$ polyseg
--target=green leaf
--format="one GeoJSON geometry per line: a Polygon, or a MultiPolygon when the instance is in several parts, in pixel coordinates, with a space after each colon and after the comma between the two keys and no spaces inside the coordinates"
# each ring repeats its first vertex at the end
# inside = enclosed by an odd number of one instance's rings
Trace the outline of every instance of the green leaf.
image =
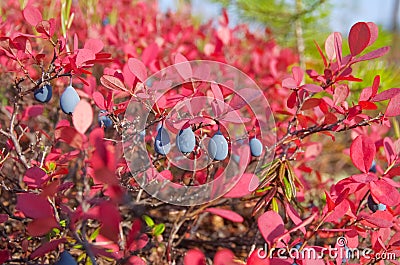
{"type": "Polygon", "coordinates": [[[142,217],[145,222],[146,222],[147,226],[152,227],[155,225],[155,224],[151,217],[147,216],[148,215],[143,215],[143,217],[142,217]]]}
{"type": "Polygon", "coordinates": [[[86,254],[87,253],[83,252],[78,256],[77,261],[78,262],[82,261],[86,256],[86,254]]]}
{"type": "Polygon", "coordinates": [[[54,171],[56,168],[56,163],[55,162],[51,162],[48,164],[49,172],[50,172],[54,171]]]}
{"type": "Polygon", "coordinates": [[[53,228],[52,230],[52,234],[57,235],[61,234],[60,233],[60,230],[57,228],[53,228]]]}
{"type": "Polygon", "coordinates": [[[98,235],[100,231],[100,225],[99,227],[95,229],[93,233],[91,234],[89,238],[90,238],[91,241],[95,240],[98,235]]]}
{"type": "Polygon", "coordinates": [[[165,224],[161,223],[161,224],[156,225],[153,230],[153,234],[156,236],[161,235],[165,230],[165,224]]]}
{"type": "Polygon", "coordinates": [[[85,264],[86,265],[92,265],[93,264],[90,258],[87,258],[85,264]]]}
{"type": "Polygon", "coordinates": [[[75,249],[83,249],[83,246],[81,244],[77,244],[72,247],[75,249]]]}
{"type": "Polygon", "coordinates": [[[292,197],[292,187],[289,181],[286,176],[283,177],[284,191],[285,195],[288,200],[291,201],[292,197]]]}
{"type": "Polygon", "coordinates": [[[274,198],[272,198],[271,204],[272,210],[278,213],[279,212],[279,208],[277,202],[278,201],[274,198]]]}
{"type": "Polygon", "coordinates": [[[66,220],[62,220],[59,222],[60,226],[65,228],[66,226],[66,220]]]}

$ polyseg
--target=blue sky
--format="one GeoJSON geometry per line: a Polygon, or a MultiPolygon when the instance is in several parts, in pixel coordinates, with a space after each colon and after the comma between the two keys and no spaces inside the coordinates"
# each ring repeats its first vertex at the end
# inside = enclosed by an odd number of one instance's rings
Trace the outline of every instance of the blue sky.
{"type": "MultiPolygon", "coordinates": [[[[392,18],[392,11],[394,4],[394,0],[329,0],[333,5],[333,9],[331,14],[330,25],[331,30],[346,33],[355,22],[360,21],[371,21],[388,28],[389,25],[392,18]]],[[[216,18],[220,12],[220,6],[207,0],[192,0],[193,10],[194,14],[199,15],[207,19],[216,18]]],[[[169,8],[175,10],[176,4],[179,0],[159,0],[160,8],[165,11],[169,8]]],[[[231,16],[235,14],[230,14],[233,21],[235,18],[231,16]]]]}

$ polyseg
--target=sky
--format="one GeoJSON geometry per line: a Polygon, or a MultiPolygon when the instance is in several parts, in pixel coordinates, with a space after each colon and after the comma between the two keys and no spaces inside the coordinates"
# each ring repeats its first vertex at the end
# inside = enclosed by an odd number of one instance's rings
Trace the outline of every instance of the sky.
{"type": "MultiPolygon", "coordinates": [[[[338,31],[343,33],[347,33],[351,26],[358,21],[371,21],[388,29],[392,18],[392,11],[395,0],[329,0],[333,6],[330,21],[330,27],[332,31],[338,31]]],[[[193,12],[195,15],[199,15],[206,20],[218,17],[220,13],[221,8],[219,5],[208,0],[192,0],[193,12]]],[[[168,9],[175,10],[176,8],[176,3],[180,0],[159,0],[160,9],[164,11],[168,9]]],[[[230,18],[234,24],[237,20],[234,13],[230,12],[230,18]]]]}

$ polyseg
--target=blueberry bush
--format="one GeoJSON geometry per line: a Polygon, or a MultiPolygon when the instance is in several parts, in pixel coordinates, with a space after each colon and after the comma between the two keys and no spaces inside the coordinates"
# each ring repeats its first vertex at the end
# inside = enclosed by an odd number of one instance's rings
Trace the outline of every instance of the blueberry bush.
{"type": "MultiPolygon", "coordinates": [[[[297,67],[298,57],[291,49],[280,47],[270,33],[259,35],[242,24],[230,28],[227,13],[223,12],[217,23],[196,24],[186,11],[161,13],[153,2],[115,0],[103,1],[40,0],[27,3],[5,0],[0,4],[2,20],[0,24],[0,184],[0,263],[7,264],[244,264],[250,265],[271,264],[400,264],[399,259],[383,260],[381,253],[400,255],[399,206],[400,145],[396,116],[400,115],[400,88],[382,89],[380,76],[376,74],[371,85],[362,89],[356,101],[349,100],[353,84],[362,80],[352,68],[364,61],[376,60],[390,51],[388,46],[365,52],[378,39],[378,28],[373,22],[359,22],[352,26],[345,41],[338,31],[330,34],[324,43],[315,43],[321,58],[318,70],[297,67]],[[169,203],[153,195],[167,191],[165,186],[157,186],[151,193],[140,181],[144,175],[156,183],[172,183],[170,194],[180,194],[187,187],[200,187],[214,183],[232,183],[223,194],[203,203],[193,195],[190,205],[169,203]],[[259,248],[313,249],[318,253],[331,244],[342,250],[370,248],[374,254],[353,259],[323,255],[318,259],[286,255],[285,259],[272,252],[260,254],[259,248]],[[339,155],[346,157],[350,165],[346,176],[328,176],[316,169],[326,146],[343,145],[339,155]],[[192,60],[205,60],[235,67],[258,84],[260,90],[240,87],[229,73],[213,71],[201,64],[195,69],[192,60]],[[155,80],[153,76],[172,65],[180,84],[155,80]],[[262,115],[249,106],[260,98],[268,99],[268,105],[258,105],[262,115]],[[149,117],[139,126],[140,116],[137,111],[146,111],[149,117]],[[238,170],[242,173],[229,180],[230,169],[238,170]],[[342,54],[343,45],[348,45],[350,54],[342,54]],[[274,127],[268,128],[269,121],[274,121],[274,127]],[[221,75],[226,82],[216,82],[221,75]]],[[[223,184],[211,186],[214,195],[223,184]]]]}

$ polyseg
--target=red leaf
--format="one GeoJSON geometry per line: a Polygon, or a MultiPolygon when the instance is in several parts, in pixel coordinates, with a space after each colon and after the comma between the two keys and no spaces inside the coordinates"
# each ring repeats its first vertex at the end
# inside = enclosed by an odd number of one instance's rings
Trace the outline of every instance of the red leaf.
{"type": "Polygon", "coordinates": [[[325,191],[327,205],[328,207],[328,212],[331,212],[336,206],[335,202],[332,199],[330,195],[331,194],[329,194],[325,191]]]}
{"type": "Polygon", "coordinates": [[[257,220],[259,229],[262,235],[266,242],[267,242],[271,245],[274,241],[275,238],[281,235],[285,232],[284,224],[282,219],[280,215],[274,211],[268,211],[261,215],[257,220]]]}
{"type": "Polygon", "coordinates": [[[225,108],[224,98],[221,90],[217,83],[211,83],[211,88],[214,98],[215,99],[211,102],[215,115],[219,116],[224,110],[225,108]]]}
{"type": "Polygon", "coordinates": [[[199,249],[190,249],[186,254],[183,261],[184,265],[206,265],[206,261],[205,256],[199,249]]]}
{"type": "Polygon", "coordinates": [[[190,64],[186,58],[186,57],[179,53],[178,52],[175,56],[174,65],[179,74],[184,80],[188,80],[189,79],[193,76],[193,72],[190,64]]]}
{"type": "Polygon", "coordinates": [[[362,61],[372,60],[373,59],[378,58],[384,55],[389,52],[390,48],[391,47],[387,46],[375,50],[365,54],[359,57],[355,60],[352,62],[354,63],[362,61]]]}
{"type": "Polygon", "coordinates": [[[378,94],[372,98],[373,103],[374,102],[377,102],[387,100],[392,98],[400,94],[400,88],[392,88],[387,90],[386,90],[378,94]]]}
{"type": "Polygon", "coordinates": [[[141,231],[142,229],[142,223],[139,219],[135,219],[133,222],[132,227],[127,238],[126,246],[128,250],[135,251],[140,250],[146,246],[148,242],[148,237],[145,233],[144,235],[141,231]]]}
{"type": "Polygon", "coordinates": [[[217,35],[220,40],[221,40],[224,45],[228,45],[231,38],[231,32],[229,28],[227,27],[221,27],[217,29],[217,35]]]}
{"type": "Polygon", "coordinates": [[[259,90],[258,90],[251,88],[245,88],[240,90],[239,90],[232,98],[229,103],[230,107],[235,110],[239,109],[245,106],[250,103],[254,100],[263,95],[262,94],[259,90]]]}
{"type": "Polygon", "coordinates": [[[308,91],[313,93],[317,93],[323,91],[323,88],[320,86],[313,84],[306,84],[302,86],[301,87],[308,91]]]}
{"type": "Polygon", "coordinates": [[[90,50],[95,54],[99,53],[103,48],[104,46],[103,42],[99,39],[87,39],[84,46],[85,49],[89,49],[90,50]]]}
{"type": "Polygon", "coordinates": [[[126,265],[146,265],[146,262],[144,260],[137,256],[131,256],[127,262],[126,265]]]}
{"type": "Polygon", "coordinates": [[[375,103],[367,101],[360,101],[359,104],[363,110],[373,110],[377,109],[377,105],[376,107],[375,103]]]}
{"type": "Polygon", "coordinates": [[[350,178],[356,182],[358,183],[362,183],[366,184],[371,182],[377,180],[377,176],[375,174],[367,173],[366,174],[362,174],[352,175],[350,178]]]}
{"type": "Polygon", "coordinates": [[[43,105],[35,105],[31,106],[28,106],[23,113],[23,115],[22,119],[25,120],[29,120],[31,118],[39,116],[43,113],[44,108],[43,105]]]}
{"type": "Polygon", "coordinates": [[[34,167],[29,168],[25,173],[23,180],[27,185],[28,187],[33,188],[41,188],[43,184],[49,180],[49,177],[44,170],[36,166],[32,166],[34,167]]]}
{"type": "Polygon", "coordinates": [[[99,218],[102,223],[102,226],[100,232],[102,235],[111,240],[114,242],[118,242],[119,234],[119,224],[121,220],[121,217],[119,212],[117,206],[110,202],[103,202],[99,207],[99,218]]]}
{"type": "Polygon", "coordinates": [[[145,65],[139,60],[135,58],[130,58],[128,61],[128,66],[130,71],[137,77],[139,81],[143,83],[147,78],[147,71],[145,65]]]}
{"type": "Polygon", "coordinates": [[[386,158],[389,166],[390,165],[394,162],[397,154],[395,152],[395,147],[392,141],[389,137],[385,137],[383,141],[383,145],[385,152],[386,158]]]}
{"type": "Polygon", "coordinates": [[[59,141],[65,142],[71,146],[71,147],[78,148],[78,149],[82,148],[83,142],[83,137],[75,128],[71,127],[58,127],[54,132],[55,139],[59,141]]]}
{"type": "MultiPolygon", "coordinates": [[[[303,221],[300,217],[296,210],[294,208],[291,204],[287,203],[286,206],[286,212],[289,217],[293,222],[296,226],[300,225],[303,221]]],[[[299,228],[302,233],[305,234],[306,234],[306,230],[304,226],[303,226],[299,228]]]]}
{"type": "Polygon", "coordinates": [[[304,74],[303,70],[299,67],[296,66],[292,68],[292,74],[295,81],[296,81],[297,85],[300,85],[303,79],[304,75],[304,74]]]}
{"type": "Polygon", "coordinates": [[[377,25],[375,23],[371,22],[367,22],[366,24],[368,25],[371,36],[369,42],[367,46],[369,46],[373,44],[376,40],[378,37],[378,33],[379,29],[377,25]]]}
{"type": "Polygon", "coordinates": [[[2,264],[9,260],[11,258],[10,254],[8,250],[0,250],[0,264],[2,264]]]}
{"type": "Polygon", "coordinates": [[[368,137],[361,135],[355,139],[351,145],[350,150],[350,154],[353,164],[361,171],[365,173],[367,173],[372,164],[372,162],[374,158],[376,150],[374,142],[368,137]]]}
{"type": "Polygon", "coordinates": [[[93,91],[92,97],[95,103],[100,109],[105,110],[106,110],[105,100],[103,96],[100,92],[96,91],[94,93],[93,91]]]}
{"type": "Polygon", "coordinates": [[[155,43],[153,43],[146,47],[142,54],[142,60],[145,66],[149,66],[151,62],[155,60],[157,57],[159,52],[159,48],[157,44],[155,43]]]}
{"type": "Polygon", "coordinates": [[[45,36],[50,37],[54,34],[55,26],[55,21],[56,20],[52,19],[48,21],[46,20],[44,20],[40,22],[36,25],[36,30],[40,33],[41,33],[45,36]]]}
{"type": "Polygon", "coordinates": [[[213,214],[218,215],[225,219],[229,220],[233,222],[238,222],[240,223],[244,221],[243,217],[235,212],[232,212],[234,211],[218,208],[208,208],[204,211],[207,212],[209,212],[213,214]]]}
{"type": "Polygon", "coordinates": [[[5,222],[8,221],[8,217],[10,217],[6,214],[0,214],[0,224],[5,222]]]}
{"type": "Polygon", "coordinates": [[[335,33],[331,33],[327,38],[325,42],[325,51],[327,55],[327,58],[331,61],[333,61],[336,57],[334,41],[334,37],[335,33]]]}
{"type": "Polygon", "coordinates": [[[84,134],[91,125],[93,121],[93,111],[91,106],[86,100],[82,99],[76,106],[76,107],[72,116],[73,124],[77,131],[81,133],[82,134],[84,134]]]}
{"type": "Polygon", "coordinates": [[[334,41],[335,53],[338,65],[341,66],[342,62],[342,37],[340,33],[335,32],[334,35],[334,41]]]}
{"type": "Polygon", "coordinates": [[[244,173],[240,178],[238,182],[235,185],[229,192],[224,195],[224,197],[229,198],[239,198],[251,194],[252,191],[254,191],[254,187],[257,187],[259,183],[259,180],[257,176],[251,173],[244,173]]]}
{"type": "Polygon", "coordinates": [[[397,189],[384,180],[377,180],[375,181],[370,183],[370,188],[372,196],[379,202],[384,204],[390,207],[398,205],[400,202],[400,194],[397,189]]]}
{"type": "Polygon", "coordinates": [[[303,103],[301,110],[305,110],[317,107],[320,104],[321,100],[320,98],[311,98],[307,100],[303,103]]]}
{"type": "Polygon", "coordinates": [[[351,29],[349,33],[348,41],[350,50],[352,56],[355,56],[359,54],[367,47],[370,42],[371,39],[371,35],[369,27],[367,23],[363,22],[359,22],[355,24],[354,24],[351,29]]]}
{"type": "Polygon", "coordinates": [[[297,92],[295,91],[293,91],[288,98],[287,102],[287,106],[289,109],[293,109],[296,104],[297,100],[297,92]]]}
{"type": "Polygon", "coordinates": [[[111,90],[117,90],[128,91],[122,81],[118,78],[114,76],[108,75],[103,75],[100,79],[101,84],[107,88],[111,90]]]}
{"type": "Polygon", "coordinates": [[[326,66],[327,68],[328,64],[327,61],[323,53],[321,48],[315,40],[314,41],[314,42],[320,55],[323,60],[325,68],[326,66]]]}
{"type": "Polygon", "coordinates": [[[386,211],[377,211],[374,213],[370,214],[364,213],[360,213],[359,218],[366,220],[369,223],[378,227],[383,228],[389,228],[393,226],[393,222],[392,220],[393,218],[392,214],[391,214],[386,211]]]}
{"type": "Polygon", "coordinates": [[[391,98],[388,104],[387,108],[385,112],[385,116],[390,117],[399,116],[400,114],[400,94],[399,94],[392,98],[391,98]]]}
{"type": "Polygon", "coordinates": [[[378,75],[376,75],[373,81],[373,84],[371,89],[372,91],[371,97],[374,97],[377,93],[379,87],[380,81],[380,76],[378,75]]]}
{"type": "Polygon", "coordinates": [[[24,213],[25,216],[34,219],[40,218],[53,217],[53,213],[52,208],[48,200],[45,198],[39,195],[31,193],[21,193],[17,195],[17,202],[16,209],[17,209],[24,213]]]}
{"type": "Polygon", "coordinates": [[[229,112],[228,112],[220,117],[220,121],[223,122],[231,123],[242,124],[250,121],[250,118],[245,117],[244,118],[242,114],[236,110],[234,110],[229,112]]]}
{"type": "Polygon", "coordinates": [[[24,10],[23,11],[23,15],[26,21],[33,26],[35,26],[40,22],[41,22],[43,18],[42,17],[41,12],[36,8],[29,4],[28,4],[24,10]]]}
{"type": "Polygon", "coordinates": [[[217,265],[234,265],[238,263],[234,262],[235,256],[233,252],[231,250],[227,249],[220,249],[215,255],[213,261],[215,262],[212,264],[217,265]]]}
{"type": "Polygon", "coordinates": [[[298,85],[296,81],[296,80],[291,77],[289,77],[285,79],[282,82],[282,86],[283,88],[294,89],[298,87],[298,85]]]}
{"type": "Polygon", "coordinates": [[[95,53],[92,50],[84,48],[83,49],[79,49],[76,58],[76,63],[77,67],[79,67],[83,66],[85,62],[96,59],[95,53]]]}
{"type": "Polygon", "coordinates": [[[27,225],[27,231],[29,235],[37,237],[42,236],[48,233],[50,230],[59,226],[54,216],[50,216],[52,217],[45,217],[36,219],[31,222],[27,225]]]}
{"type": "Polygon", "coordinates": [[[31,259],[36,259],[34,258],[45,256],[43,255],[51,251],[56,250],[59,244],[66,242],[66,239],[64,238],[59,238],[61,239],[56,239],[45,243],[40,246],[34,250],[34,252],[28,257],[31,259]]]}
{"type": "Polygon", "coordinates": [[[344,101],[345,101],[349,94],[349,87],[346,85],[340,85],[335,88],[333,96],[333,101],[335,105],[339,105],[344,101]]]}

